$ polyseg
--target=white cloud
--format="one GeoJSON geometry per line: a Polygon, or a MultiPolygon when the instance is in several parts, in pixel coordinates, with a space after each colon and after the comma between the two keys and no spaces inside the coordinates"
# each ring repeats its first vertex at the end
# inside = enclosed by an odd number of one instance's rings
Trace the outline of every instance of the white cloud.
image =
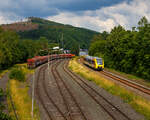
{"type": "Polygon", "coordinates": [[[5,14],[1,12],[0,13],[0,24],[8,24],[16,21],[14,20],[16,19],[13,19],[18,17],[12,13],[9,13],[5,14]],[[11,17],[14,17],[12,20],[11,17]]]}
{"type": "Polygon", "coordinates": [[[66,13],[61,13],[55,16],[51,16],[46,19],[58,22],[65,24],[70,24],[77,27],[83,27],[98,31],[105,30],[109,31],[111,29],[109,28],[113,28],[115,26],[115,22],[111,19],[107,19],[106,21],[104,20],[100,20],[100,18],[98,16],[96,17],[86,15],[80,16],[77,15],[77,14],[65,12],[66,13]]]}
{"type": "MultiPolygon", "coordinates": [[[[128,3],[124,2],[112,6],[106,7],[101,8],[96,10],[91,10],[76,12],[77,13],[65,11],[61,11],[56,7],[54,8],[58,13],[57,15],[47,17],[46,19],[66,24],[70,24],[79,27],[83,27],[102,32],[103,30],[109,31],[115,26],[120,24],[121,25],[127,29],[131,29],[133,26],[137,26],[137,24],[141,17],[146,16],[150,22],[150,0],[133,0],[128,3]]],[[[24,18],[25,17],[20,17],[22,16],[22,12],[26,12],[25,8],[27,8],[25,6],[21,6],[21,5],[26,4],[28,4],[27,10],[29,8],[33,8],[38,6],[39,10],[47,11],[47,10],[51,12],[54,9],[50,7],[49,6],[54,6],[59,3],[67,3],[71,0],[61,0],[58,2],[57,0],[53,0],[48,4],[47,0],[39,0],[37,3],[37,0],[23,0],[19,2],[15,2],[18,0],[6,0],[0,3],[0,24],[5,24],[13,22],[18,21],[24,18]],[[3,9],[11,8],[12,9],[11,13],[10,11],[3,11],[3,9]],[[21,9],[22,11],[18,14],[17,12],[13,11],[14,9],[18,11],[21,9]]],[[[34,14],[34,10],[32,11],[33,10],[29,11],[34,14]]]]}
{"type": "Polygon", "coordinates": [[[24,21],[27,19],[25,17],[19,16],[12,12],[1,12],[0,10],[0,25],[3,24],[8,24],[16,22],[24,21]]]}
{"type": "Polygon", "coordinates": [[[54,16],[49,16],[47,19],[62,23],[66,24],[70,24],[79,27],[83,27],[98,31],[102,32],[103,30],[109,31],[116,25],[121,25],[127,29],[131,29],[133,26],[137,26],[138,21],[145,15],[150,22],[150,1],[148,0],[134,0],[129,3],[124,2],[119,4],[108,7],[103,7],[103,8],[92,11],[86,11],[82,12],[82,16],[81,13],[79,16],[77,13],[65,12],[59,12],[59,14],[54,16]]]}

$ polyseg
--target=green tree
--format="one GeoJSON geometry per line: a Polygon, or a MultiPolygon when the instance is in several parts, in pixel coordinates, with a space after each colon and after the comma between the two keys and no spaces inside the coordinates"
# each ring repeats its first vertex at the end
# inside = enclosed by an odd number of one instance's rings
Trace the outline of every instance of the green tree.
{"type": "Polygon", "coordinates": [[[71,49],[71,53],[77,55],[78,57],[79,53],[79,45],[76,41],[75,43],[74,41],[73,46],[71,49]]]}
{"type": "Polygon", "coordinates": [[[128,30],[126,30],[121,26],[120,25],[115,27],[111,30],[110,34],[105,37],[106,38],[105,40],[101,33],[100,35],[94,37],[90,46],[89,53],[92,55],[100,56],[104,56],[105,64],[106,67],[114,68],[114,69],[122,71],[127,73],[131,73],[137,75],[146,79],[150,79],[150,34],[150,24],[146,18],[147,17],[143,17],[138,23],[138,27],[133,27],[132,31],[128,30]]]}

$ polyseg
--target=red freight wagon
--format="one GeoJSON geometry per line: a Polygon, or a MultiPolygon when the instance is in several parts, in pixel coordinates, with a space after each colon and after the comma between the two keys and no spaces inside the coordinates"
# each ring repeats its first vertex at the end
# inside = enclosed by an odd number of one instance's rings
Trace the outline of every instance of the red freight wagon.
{"type": "MultiPolygon", "coordinates": [[[[28,64],[27,62],[28,65],[28,68],[34,68],[38,66],[47,62],[48,60],[48,56],[35,56],[34,58],[30,59],[27,60],[28,64]]],[[[49,60],[53,60],[63,58],[71,58],[75,56],[74,54],[52,54],[54,55],[49,55],[49,60]]]]}
{"type": "Polygon", "coordinates": [[[30,58],[32,59],[28,59],[27,62],[28,68],[35,68],[36,67],[35,62],[36,61],[35,58],[30,58]]]}

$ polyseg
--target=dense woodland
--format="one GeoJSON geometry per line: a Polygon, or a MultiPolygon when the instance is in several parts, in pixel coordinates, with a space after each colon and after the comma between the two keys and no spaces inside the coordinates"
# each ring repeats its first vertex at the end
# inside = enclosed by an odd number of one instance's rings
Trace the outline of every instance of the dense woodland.
{"type": "Polygon", "coordinates": [[[138,27],[133,27],[132,30],[126,30],[121,26],[120,25],[116,27],[113,28],[110,33],[104,32],[100,35],[95,36],[92,41],[89,50],[89,54],[95,56],[103,57],[105,61],[105,66],[111,68],[128,73],[130,73],[144,78],[150,80],[150,24],[146,18],[144,16],[138,23],[138,27]]]}
{"type": "Polygon", "coordinates": [[[47,39],[42,37],[36,41],[30,40],[20,40],[19,35],[16,33],[12,31],[4,31],[1,27],[0,29],[0,70],[5,69],[13,65],[13,64],[25,62],[27,58],[30,58],[34,56],[40,50],[38,49],[43,49],[47,48],[48,44],[47,39]]]}

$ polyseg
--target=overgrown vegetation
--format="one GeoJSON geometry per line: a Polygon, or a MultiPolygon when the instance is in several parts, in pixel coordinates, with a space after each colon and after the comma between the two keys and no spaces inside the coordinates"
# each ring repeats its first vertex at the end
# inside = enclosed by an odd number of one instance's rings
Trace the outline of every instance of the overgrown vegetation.
{"type": "Polygon", "coordinates": [[[146,119],[146,120],[150,120],[150,101],[147,100],[141,97],[134,94],[133,92],[129,91],[128,91],[122,87],[121,87],[118,85],[109,80],[106,79],[100,76],[93,71],[91,71],[86,68],[80,64],[74,59],[69,62],[69,68],[74,72],[75,72],[88,80],[93,81],[98,85],[105,89],[107,91],[113,94],[114,95],[120,96],[124,101],[125,102],[129,104],[138,112],[144,115],[146,119]]]}
{"type": "MultiPolygon", "coordinates": [[[[29,86],[26,80],[27,79],[22,80],[22,75],[25,75],[33,73],[33,70],[31,70],[27,69],[27,65],[25,64],[17,64],[12,70],[13,75],[12,73],[13,78],[12,76],[13,79],[10,80],[8,84],[9,95],[11,95],[12,100],[14,104],[18,118],[21,120],[38,120],[40,119],[39,114],[39,112],[36,106],[34,106],[34,118],[32,118],[31,114],[32,108],[31,110],[32,105],[32,101],[30,96],[29,95],[29,86]],[[19,73],[19,76],[16,77],[16,74],[19,73]],[[20,70],[24,73],[22,74],[21,72],[20,74],[20,70]],[[15,78],[17,79],[14,79],[15,78]],[[22,82],[23,81],[25,82],[22,82]]],[[[14,113],[11,103],[9,96],[8,98],[8,103],[10,111],[10,115],[14,117],[14,113]]]]}
{"type": "Polygon", "coordinates": [[[10,116],[5,113],[1,111],[0,112],[0,120],[13,120],[10,116]]]}
{"type": "Polygon", "coordinates": [[[150,33],[150,24],[146,18],[144,16],[138,23],[138,27],[133,27],[133,29],[131,30],[126,30],[121,26],[114,27],[108,35],[108,33],[103,35],[103,34],[100,35],[95,37],[92,42],[89,50],[89,54],[99,56],[104,58],[105,62],[105,66],[111,68],[124,72],[136,75],[142,77],[142,78],[150,80],[150,33]],[[103,36],[105,35],[106,37],[103,36]]]}
{"type": "Polygon", "coordinates": [[[12,79],[13,79],[21,81],[25,81],[25,74],[21,68],[14,68],[10,71],[9,78],[12,79]]]}
{"type": "Polygon", "coordinates": [[[1,102],[4,101],[6,94],[0,87],[0,120],[12,120],[12,118],[7,114],[2,111],[5,109],[5,105],[1,102]]]}

